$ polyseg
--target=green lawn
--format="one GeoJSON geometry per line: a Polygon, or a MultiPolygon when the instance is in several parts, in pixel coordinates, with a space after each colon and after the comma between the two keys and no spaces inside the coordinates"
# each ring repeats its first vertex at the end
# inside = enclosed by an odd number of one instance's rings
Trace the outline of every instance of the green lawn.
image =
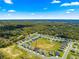
{"type": "Polygon", "coordinates": [[[49,40],[45,38],[40,38],[36,40],[37,41],[32,42],[31,46],[35,48],[43,49],[47,51],[56,50],[58,50],[61,45],[61,43],[59,42],[52,41],[52,42],[49,40]]]}

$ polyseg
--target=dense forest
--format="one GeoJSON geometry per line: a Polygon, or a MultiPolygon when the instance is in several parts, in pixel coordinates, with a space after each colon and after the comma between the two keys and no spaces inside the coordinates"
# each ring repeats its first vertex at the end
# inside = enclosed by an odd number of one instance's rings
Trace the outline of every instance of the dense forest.
{"type": "Polygon", "coordinates": [[[18,42],[16,41],[20,40],[31,33],[33,33],[38,32],[38,33],[51,35],[59,37],[68,38],[74,40],[79,40],[79,24],[70,23],[60,22],[53,22],[41,21],[43,22],[39,21],[1,21],[0,24],[0,48],[6,47],[12,44],[18,42]],[[16,38],[19,37],[21,35],[22,35],[24,36],[18,39],[16,38]]]}

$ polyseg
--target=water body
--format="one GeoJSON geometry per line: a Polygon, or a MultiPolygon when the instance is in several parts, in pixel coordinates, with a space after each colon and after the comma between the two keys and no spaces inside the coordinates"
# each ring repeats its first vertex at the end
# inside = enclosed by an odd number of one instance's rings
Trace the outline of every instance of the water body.
{"type": "Polygon", "coordinates": [[[43,23],[47,22],[45,23],[50,22],[48,23],[53,22],[61,22],[68,23],[72,23],[79,24],[79,20],[74,20],[76,19],[73,20],[68,19],[70,20],[66,19],[68,20],[66,20],[54,19],[49,20],[51,19],[42,19],[44,20],[40,19],[34,19],[36,20],[32,19],[28,20],[29,19],[19,19],[21,20],[13,19],[15,20],[11,19],[13,20],[0,20],[0,22],[28,22],[39,23],[43,23]]]}

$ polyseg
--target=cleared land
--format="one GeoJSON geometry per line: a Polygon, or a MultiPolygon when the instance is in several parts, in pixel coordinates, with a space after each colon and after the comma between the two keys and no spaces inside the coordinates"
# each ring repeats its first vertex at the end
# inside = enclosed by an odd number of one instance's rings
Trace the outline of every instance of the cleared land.
{"type": "Polygon", "coordinates": [[[56,50],[58,50],[60,48],[61,44],[60,42],[51,41],[45,38],[40,38],[36,40],[37,41],[32,42],[31,46],[35,48],[43,49],[47,51],[56,50]]]}
{"type": "Polygon", "coordinates": [[[0,51],[1,52],[5,55],[7,59],[43,59],[35,55],[30,53],[27,51],[22,50],[17,47],[16,45],[13,45],[5,48],[1,48],[0,51]]]}

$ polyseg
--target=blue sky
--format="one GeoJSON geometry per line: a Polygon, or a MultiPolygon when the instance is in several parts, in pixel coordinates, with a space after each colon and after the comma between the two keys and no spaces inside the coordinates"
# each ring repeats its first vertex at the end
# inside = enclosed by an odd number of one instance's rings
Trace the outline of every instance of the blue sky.
{"type": "Polygon", "coordinates": [[[79,19],[79,0],[0,0],[0,19],[79,19]]]}

